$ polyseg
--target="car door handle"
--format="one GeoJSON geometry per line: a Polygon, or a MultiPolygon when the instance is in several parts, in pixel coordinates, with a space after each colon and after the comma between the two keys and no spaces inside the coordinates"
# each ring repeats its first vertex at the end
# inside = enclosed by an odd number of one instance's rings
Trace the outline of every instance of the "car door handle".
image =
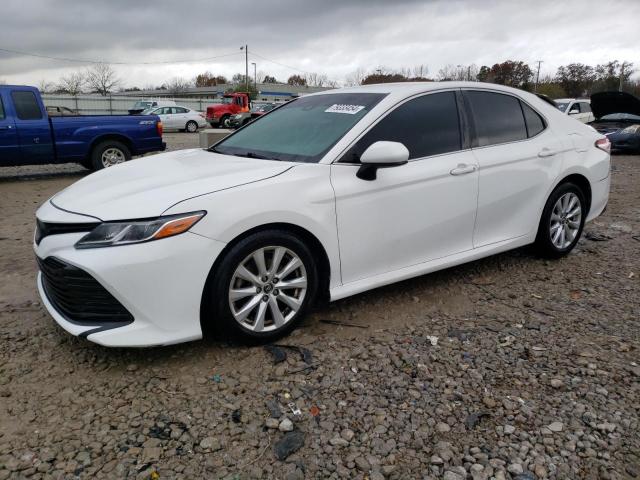
{"type": "Polygon", "coordinates": [[[556,155],[558,152],[545,147],[538,153],[538,157],[550,157],[556,155]]]}
{"type": "Polygon", "coordinates": [[[450,174],[456,176],[468,174],[473,172],[476,171],[477,167],[476,165],[470,164],[458,164],[458,166],[450,171],[450,174]]]}

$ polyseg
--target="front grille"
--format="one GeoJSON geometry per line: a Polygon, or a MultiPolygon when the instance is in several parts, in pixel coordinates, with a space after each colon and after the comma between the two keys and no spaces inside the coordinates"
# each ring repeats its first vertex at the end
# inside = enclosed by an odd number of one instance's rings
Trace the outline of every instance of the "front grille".
{"type": "Polygon", "coordinates": [[[96,280],[89,274],[83,270],[53,257],[48,257],[44,260],[37,258],[42,277],[43,286],[47,297],[55,309],[70,322],[85,325],[107,325],[132,323],[133,318],[132,314],[96,280]]]}
{"type": "Polygon", "coordinates": [[[43,222],[38,219],[37,218],[36,223],[35,243],[39,244],[42,239],[47,236],[52,235],[70,233],[89,232],[99,225],[99,222],[85,223],[55,223],[43,222]]]}

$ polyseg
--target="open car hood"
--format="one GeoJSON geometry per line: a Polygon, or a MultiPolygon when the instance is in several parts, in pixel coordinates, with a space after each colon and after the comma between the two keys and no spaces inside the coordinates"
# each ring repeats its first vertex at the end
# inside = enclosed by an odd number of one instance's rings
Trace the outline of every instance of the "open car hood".
{"type": "Polygon", "coordinates": [[[616,113],[626,113],[636,115],[640,115],[640,99],[630,94],[623,92],[601,92],[592,94],[590,98],[592,111],[596,119],[598,119],[605,115],[616,113]]]}

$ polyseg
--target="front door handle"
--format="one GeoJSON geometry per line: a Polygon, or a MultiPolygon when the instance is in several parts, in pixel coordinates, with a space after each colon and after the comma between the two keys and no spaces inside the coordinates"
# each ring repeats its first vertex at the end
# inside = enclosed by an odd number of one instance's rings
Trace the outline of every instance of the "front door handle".
{"type": "Polygon", "coordinates": [[[450,171],[450,174],[456,176],[468,174],[473,172],[476,171],[477,167],[476,165],[470,164],[458,164],[458,166],[450,171]]]}
{"type": "Polygon", "coordinates": [[[550,157],[556,155],[558,152],[548,148],[549,147],[545,147],[538,153],[538,157],[550,157]]]}

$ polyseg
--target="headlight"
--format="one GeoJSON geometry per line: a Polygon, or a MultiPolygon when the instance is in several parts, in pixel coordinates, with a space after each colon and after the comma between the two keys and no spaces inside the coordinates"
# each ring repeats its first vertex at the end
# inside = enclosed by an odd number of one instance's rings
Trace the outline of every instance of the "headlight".
{"type": "Polygon", "coordinates": [[[180,234],[186,232],[204,216],[206,212],[201,211],[175,215],[164,216],[153,219],[116,222],[104,222],[98,226],[78,241],[75,245],[77,249],[104,247],[139,243],[156,240],[180,234]]]}
{"type": "Polygon", "coordinates": [[[241,119],[242,117],[242,115],[240,114],[238,114],[236,115],[235,116],[236,119],[241,119]]]}

